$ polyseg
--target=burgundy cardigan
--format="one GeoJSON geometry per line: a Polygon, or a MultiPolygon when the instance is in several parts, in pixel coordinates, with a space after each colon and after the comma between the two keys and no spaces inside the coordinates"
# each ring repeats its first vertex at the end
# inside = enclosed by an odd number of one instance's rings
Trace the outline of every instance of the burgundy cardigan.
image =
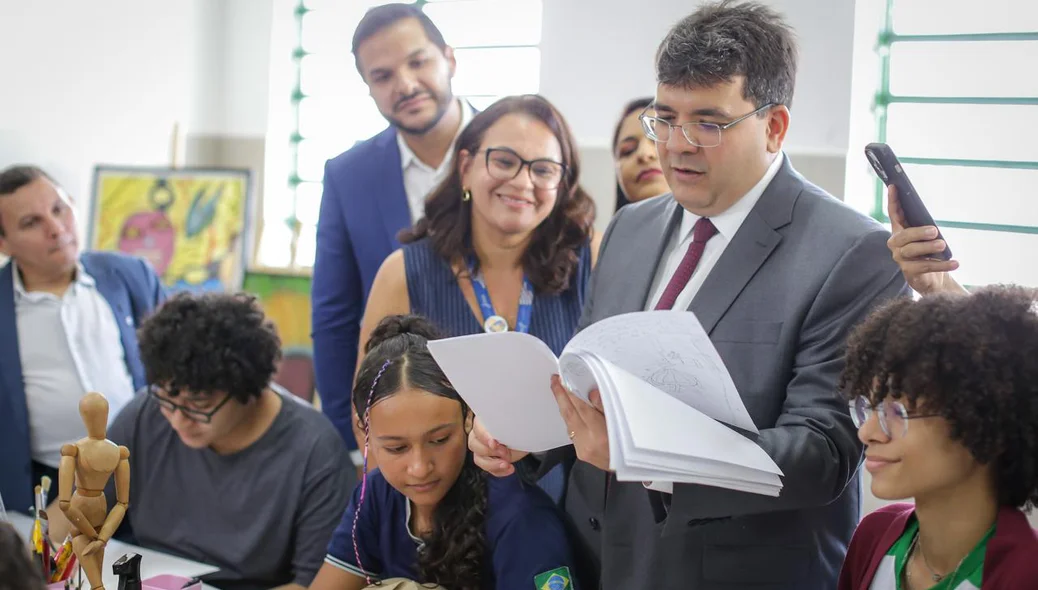
{"type": "MultiPolygon", "coordinates": [[[[1024,514],[1015,508],[1002,507],[999,511],[994,535],[987,542],[983,571],[982,590],[1035,590],[1038,586],[1038,532],[1031,528],[1024,514]]],[[[868,590],[879,564],[890,548],[903,533],[915,506],[911,504],[894,504],[878,509],[864,518],[854,533],[839,577],[838,590],[868,590]]]]}

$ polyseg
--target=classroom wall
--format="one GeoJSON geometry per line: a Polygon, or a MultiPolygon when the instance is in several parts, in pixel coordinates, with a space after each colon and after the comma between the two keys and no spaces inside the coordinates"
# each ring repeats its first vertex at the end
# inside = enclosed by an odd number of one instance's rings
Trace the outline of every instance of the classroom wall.
{"type": "Polygon", "coordinates": [[[64,183],[77,201],[81,226],[85,227],[93,167],[98,162],[151,165],[165,165],[170,161],[172,127],[177,120],[186,127],[215,125],[219,120],[218,110],[220,91],[213,91],[219,74],[210,58],[221,34],[214,16],[219,5],[205,0],[99,0],[88,2],[64,1],[0,2],[0,22],[5,24],[0,40],[0,67],[5,81],[0,97],[0,167],[17,162],[39,163],[64,183]]]}

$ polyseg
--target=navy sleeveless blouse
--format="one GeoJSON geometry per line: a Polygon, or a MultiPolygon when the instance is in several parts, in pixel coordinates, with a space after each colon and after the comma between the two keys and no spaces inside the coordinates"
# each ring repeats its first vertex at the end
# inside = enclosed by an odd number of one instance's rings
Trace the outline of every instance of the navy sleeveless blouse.
{"type": "MultiPolygon", "coordinates": [[[[427,238],[403,246],[406,276],[411,312],[428,318],[449,337],[483,333],[482,322],[473,313],[461,290],[456,276],[448,261],[439,256],[427,238]]],[[[578,264],[571,277],[569,287],[561,293],[553,295],[535,294],[529,333],[543,341],[558,357],[575,332],[578,324],[591,271],[591,245],[583,245],[578,254],[578,264]]],[[[557,502],[561,501],[564,485],[565,475],[560,465],[546,474],[539,484],[557,502]]]]}

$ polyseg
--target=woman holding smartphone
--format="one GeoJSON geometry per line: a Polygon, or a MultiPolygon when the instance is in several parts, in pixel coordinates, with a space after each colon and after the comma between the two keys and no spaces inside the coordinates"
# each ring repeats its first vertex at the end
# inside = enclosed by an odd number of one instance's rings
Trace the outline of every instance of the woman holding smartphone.
{"type": "Polygon", "coordinates": [[[893,258],[899,265],[909,285],[917,292],[923,295],[938,293],[948,293],[969,294],[949,273],[959,268],[959,263],[955,260],[942,260],[935,256],[946,248],[945,240],[938,239],[938,229],[932,226],[907,227],[903,210],[899,201],[896,187],[892,185],[888,187],[888,209],[892,227],[892,235],[888,242],[893,258]]]}

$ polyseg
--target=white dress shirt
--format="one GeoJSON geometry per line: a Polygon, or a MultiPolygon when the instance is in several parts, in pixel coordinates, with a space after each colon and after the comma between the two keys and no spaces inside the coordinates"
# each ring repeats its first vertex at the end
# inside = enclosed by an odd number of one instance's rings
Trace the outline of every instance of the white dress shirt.
{"type": "Polygon", "coordinates": [[[438,167],[434,169],[420,159],[416,155],[407,144],[402,134],[397,132],[397,140],[401,156],[404,185],[411,213],[412,223],[424,216],[424,205],[426,197],[440,184],[449,173],[453,162],[452,156],[458,136],[471,120],[473,116],[472,107],[465,101],[459,99],[461,110],[461,121],[458,131],[447,150],[445,157],[438,167]]]}
{"type": "Polygon", "coordinates": [[[73,282],[61,297],[45,292],[26,292],[17,267],[12,264],[17,334],[29,420],[32,459],[54,468],[59,467],[61,446],[86,436],[86,430],[79,413],[78,403],[85,392],[96,391],[105,395],[109,404],[109,424],[134,394],[133,380],[128,372],[116,317],[111,307],[97,289],[93,278],[80,266],[73,282]]]}
{"type": "MultiPolygon", "coordinates": [[[[731,241],[782,165],[784,156],[781,152],[774,160],[758,183],[741,198],[725,211],[710,219],[718,231],[706,244],[701,258],[688,282],[677,297],[672,310],[686,310],[727,246],[731,241]]],[[[654,309],[679,265],[693,239],[694,226],[700,217],[684,209],[679,229],[671,236],[656,273],[645,310],[650,311],[654,309]]],[[[650,489],[672,494],[673,482],[652,482],[645,485],[650,489]]]]}
{"type": "MultiPolygon", "coordinates": [[[[718,231],[706,244],[699,262],[691,278],[679,294],[673,306],[673,310],[686,310],[717,261],[780,168],[784,157],[781,153],[774,160],[758,183],[728,209],[722,213],[709,219],[718,231]]],[[[662,296],[668,284],[684,257],[693,239],[694,227],[700,216],[684,210],[681,222],[677,232],[672,235],[661,259],[662,264],[657,269],[645,310],[649,311],[653,310],[662,296]]]]}

